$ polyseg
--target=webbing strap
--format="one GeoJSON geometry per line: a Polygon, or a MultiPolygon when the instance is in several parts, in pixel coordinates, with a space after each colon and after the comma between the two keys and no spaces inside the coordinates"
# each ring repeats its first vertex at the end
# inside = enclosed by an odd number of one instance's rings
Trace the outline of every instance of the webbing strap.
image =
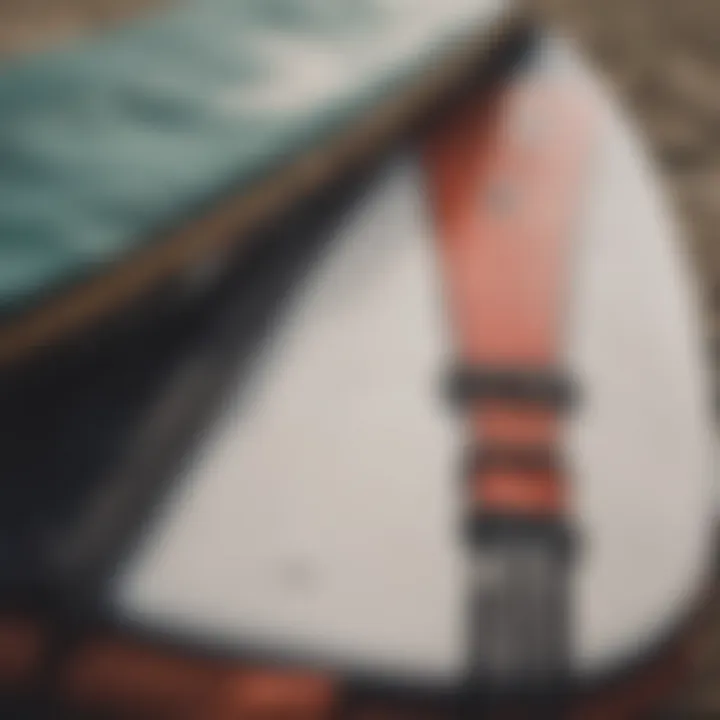
{"type": "Polygon", "coordinates": [[[437,244],[460,371],[453,372],[449,388],[452,398],[467,411],[471,447],[477,460],[467,465],[467,502],[474,558],[478,567],[474,598],[474,643],[471,652],[472,670],[491,675],[493,681],[538,678],[567,660],[567,552],[558,552],[557,527],[566,528],[569,507],[568,488],[558,439],[562,413],[576,399],[577,391],[562,363],[563,338],[573,224],[578,214],[591,137],[588,109],[570,86],[524,78],[487,100],[463,108],[430,138],[426,154],[430,193],[436,219],[437,244]],[[482,525],[491,522],[494,531],[484,533],[482,525]]]}

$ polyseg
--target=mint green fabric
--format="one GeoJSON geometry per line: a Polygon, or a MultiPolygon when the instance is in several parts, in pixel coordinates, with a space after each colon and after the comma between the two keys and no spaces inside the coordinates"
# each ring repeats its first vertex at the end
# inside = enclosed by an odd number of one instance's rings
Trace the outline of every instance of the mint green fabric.
{"type": "Polygon", "coordinates": [[[480,24],[496,19],[501,8],[496,0],[244,0],[198,0],[104,36],[0,67],[0,314],[18,312],[36,299],[92,275],[157,236],[158,230],[177,223],[228,192],[238,192],[345,125],[420,73],[431,72],[437,57],[480,24]]]}

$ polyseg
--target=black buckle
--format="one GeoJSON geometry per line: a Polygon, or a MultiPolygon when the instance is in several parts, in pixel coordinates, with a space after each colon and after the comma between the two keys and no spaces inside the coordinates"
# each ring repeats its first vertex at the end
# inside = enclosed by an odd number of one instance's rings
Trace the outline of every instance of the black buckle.
{"type": "Polygon", "coordinates": [[[470,685],[503,694],[521,691],[542,691],[557,687],[568,677],[571,623],[569,603],[571,566],[569,562],[573,540],[571,531],[560,519],[542,519],[481,516],[474,523],[475,541],[470,551],[473,573],[470,601],[471,643],[468,661],[468,681],[470,685]]]}
{"type": "Polygon", "coordinates": [[[447,393],[454,404],[463,405],[474,402],[495,401],[529,404],[564,409],[573,405],[577,398],[577,386],[563,370],[554,368],[507,367],[475,365],[455,368],[450,375],[447,385],[447,393]]]}

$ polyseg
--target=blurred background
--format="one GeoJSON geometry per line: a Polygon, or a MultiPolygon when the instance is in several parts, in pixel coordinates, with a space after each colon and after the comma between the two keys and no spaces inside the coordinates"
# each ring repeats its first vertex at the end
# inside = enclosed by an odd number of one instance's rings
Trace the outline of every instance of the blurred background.
{"type": "MultiPolygon", "coordinates": [[[[527,0],[549,26],[574,38],[597,72],[609,82],[645,136],[678,209],[695,266],[707,296],[707,336],[714,347],[720,337],[720,113],[720,0],[527,0]]],[[[0,66],[19,54],[32,52],[120,24],[142,13],[150,13],[174,0],[0,0],[0,66]]],[[[715,632],[708,637],[697,659],[698,667],[692,687],[687,687],[673,712],[685,716],[695,713],[720,718],[720,606],[715,609],[715,632]]]]}

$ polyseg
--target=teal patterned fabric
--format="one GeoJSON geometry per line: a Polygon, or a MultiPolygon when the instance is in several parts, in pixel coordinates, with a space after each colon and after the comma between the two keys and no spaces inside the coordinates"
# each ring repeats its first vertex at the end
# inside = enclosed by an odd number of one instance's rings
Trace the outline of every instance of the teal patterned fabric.
{"type": "Polygon", "coordinates": [[[17,312],[35,299],[90,276],[156,236],[158,232],[227,192],[241,190],[311,145],[318,143],[420,73],[431,72],[437,57],[481,24],[496,19],[501,10],[500,0],[199,0],[99,37],[0,67],[0,314],[17,312]]]}

